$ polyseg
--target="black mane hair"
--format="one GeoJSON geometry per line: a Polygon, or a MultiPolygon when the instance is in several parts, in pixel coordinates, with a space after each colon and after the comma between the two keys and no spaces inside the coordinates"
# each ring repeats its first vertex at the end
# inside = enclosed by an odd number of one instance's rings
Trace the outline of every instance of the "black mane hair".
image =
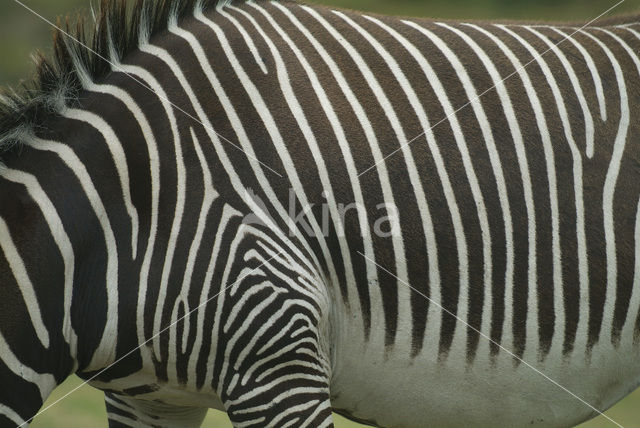
{"type": "Polygon", "coordinates": [[[141,41],[168,29],[170,19],[179,19],[198,8],[202,9],[230,2],[226,0],[102,0],[98,12],[91,18],[79,15],[73,25],[67,16],[64,22],[59,18],[53,36],[53,58],[46,58],[40,51],[35,54],[36,70],[34,78],[21,84],[16,88],[0,89],[0,156],[22,140],[35,132],[43,121],[64,106],[74,106],[83,87],[83,80],[97,81],[112,71],[112,59],[119,60],[137,48],[141,41]]]}

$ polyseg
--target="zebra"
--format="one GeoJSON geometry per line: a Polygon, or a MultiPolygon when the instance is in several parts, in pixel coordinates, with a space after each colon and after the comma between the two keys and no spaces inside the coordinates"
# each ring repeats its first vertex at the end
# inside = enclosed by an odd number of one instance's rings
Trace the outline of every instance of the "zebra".
{"type": "Polygon", "coordinates": [[[482,23],[387,17],[286,1],[104,0],[94,19],[55,30],[54,58],[38,57],[37,78],[20,89],[4,91],[0,100],[0,427],[26,426],[54,388],[73,372],[104,393],[110,427],[199,427],[209,407],[226,411],[235,427],[331,427],[333,411],[370,425],[390,427],[568,427],[597,415],[640,385],[640,15],[621,16],[584,24],[482,23]]]}

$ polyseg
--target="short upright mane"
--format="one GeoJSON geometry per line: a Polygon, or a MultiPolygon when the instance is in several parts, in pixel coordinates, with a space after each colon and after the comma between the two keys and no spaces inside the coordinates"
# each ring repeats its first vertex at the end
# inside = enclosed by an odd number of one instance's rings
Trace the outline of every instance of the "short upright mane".
{"type": "Polygon", "coordinates": [[[32,133],[43,120],[64,105],[70,106],[77,102],[77,98],[83,87],[82,83],[88,79],[95,81],[107,75],[112,69],[111,62],[118,61],[154,35],[167,29],[170,21],[181,18],[197,9],[203,10],[230,1],[216,0],[102,0],[99,11],[91,19],[80,15],[73,26],[68,17],[62,25],[60,18],[53,35],[54,45],[54,55],[49,60],[39,51],[36,55],[36,72],[34,78],[21,84],[17,89],[0,89],[0,155],[32,133]]]}

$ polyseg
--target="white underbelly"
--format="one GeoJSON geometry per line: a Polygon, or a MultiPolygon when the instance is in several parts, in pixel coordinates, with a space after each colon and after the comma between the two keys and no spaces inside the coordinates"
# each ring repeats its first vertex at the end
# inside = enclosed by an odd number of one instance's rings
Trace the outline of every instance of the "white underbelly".
{"type": "Polygon", "coordinates": [[[564,360],[548,358],[544,361],[527,361],[532,367],[521,362],[516,365],[513,358],[504,353],[493,363],[486,359],[479,358],[469,367],[464,356],[449,355],[445,361],[439,361],[435,355],[420,355],[410,362],[406,355],[382,354],[352,338],[337,353],[331,387],[332,405],[360,420],[373,422],[384,427],[571,427],[598,414],[592,407],[603,412],[638,386],[640,377],[640,350],[630,344],[614,350],[611,346],[595,348],[589,363],[582,356],[564,360]]]}

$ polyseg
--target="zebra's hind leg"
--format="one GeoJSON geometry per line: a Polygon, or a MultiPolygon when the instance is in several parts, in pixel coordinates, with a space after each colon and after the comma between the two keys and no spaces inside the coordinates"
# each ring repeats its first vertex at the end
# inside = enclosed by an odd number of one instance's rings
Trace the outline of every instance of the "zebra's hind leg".
{"type": "Polygon", "coordinates": [[[199,407],[189,407],[173,406],[155,401],[141,400],[109,393],[105,393],[105,400],[109,423],[110,428],[134,427],[137,428],[158,427],[167,428],[179,428],[183,427],[190,428],[200,427],[206,415],[208,409],[199,407]]]}

